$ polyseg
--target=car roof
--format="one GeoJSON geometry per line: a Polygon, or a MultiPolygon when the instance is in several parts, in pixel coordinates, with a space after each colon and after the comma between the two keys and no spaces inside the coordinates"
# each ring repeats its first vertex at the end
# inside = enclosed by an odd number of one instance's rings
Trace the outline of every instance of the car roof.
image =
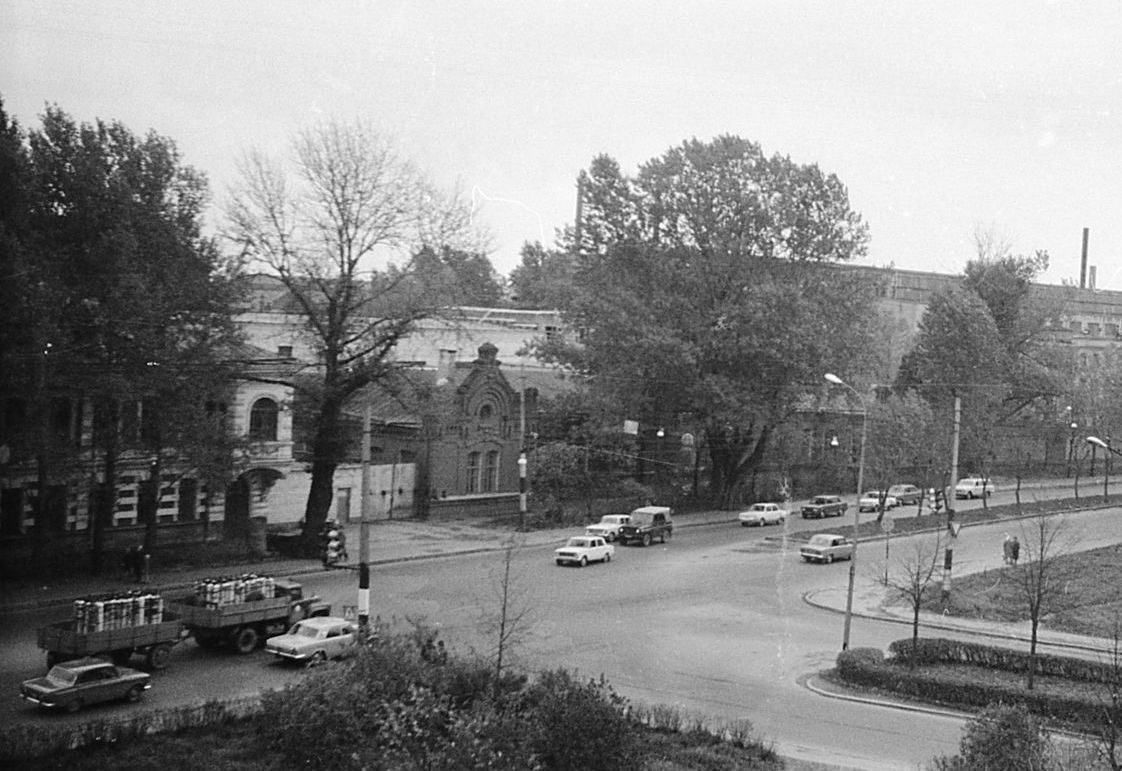
{"type": "Polygon", "coordinates": [[[317,627],[332,626],[337,624],[350,623],[347,619],[338,617],[324,616],[314,616],[302,620],[298,623],[302,625],[317,627]]]}
{"type": "Polygon", "coordinates": [[[833,533],[817,533],[812,536],[812,538],[831,538],[829,539],[844,537],[839,534],[833,533]]]}
{"type": "Polygon", "coordinates": [[[106,666],[112,666],[112,663],[103,659],[92,657],[83,658],[61,662],[57,665],[68,669],[77,671],[106,666]]]}
{"type": "Polygon", "coordinates": [[[657,513],[669,514],[671,510],[670,507],[660,506],[645,506],[637,508],[630,513],[635,514],[659,514],[657,513]]]}

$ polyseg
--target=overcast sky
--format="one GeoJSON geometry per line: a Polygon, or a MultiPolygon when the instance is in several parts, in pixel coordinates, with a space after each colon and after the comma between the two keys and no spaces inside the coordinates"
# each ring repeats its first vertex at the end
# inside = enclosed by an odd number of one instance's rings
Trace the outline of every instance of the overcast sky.
{"type": "Polygon", "coordinates": [[[206,172],[220,200],[233,179],[235,158],[250,146],[280,153],[295,130],[325,117],[370,119],[440,182],[475,192],[479,218],[494,234],[492,260],[501,274],[510,272],[526,239],[553,243],[555,229],[571,223],[575,209],[575,176],[600,152],[617,158],[626,172],[688,138],[735,134],[839,176],[872,230],[867,263],[958,274],[972,254],[976,226],[998,232],[1019,254],[1045,249],[1053,258],[1045,282],[1078,281],[1083,227],[1090,228],[1090,256],[1099,287],[1122,290],[1122,0],[891,1],[560,2],[326,1],[155,2],[151,0],[0,0],[0,97],[25,127],[35,126],[46,102],[55,103],[79,120],[118,119],[140,134],[151,128],[176,140],[186,162],[206,172]]]}

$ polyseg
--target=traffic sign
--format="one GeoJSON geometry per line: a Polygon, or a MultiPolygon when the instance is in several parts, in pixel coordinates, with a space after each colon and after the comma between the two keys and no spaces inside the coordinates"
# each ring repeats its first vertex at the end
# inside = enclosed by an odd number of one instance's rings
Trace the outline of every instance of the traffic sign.
{"type": "Polygon", "coordinates": [[[894,519],[889,516],[885,515],[882,519],[880,525],[883,532],[887,533],[891,533],[894,529],[894,519]]]}

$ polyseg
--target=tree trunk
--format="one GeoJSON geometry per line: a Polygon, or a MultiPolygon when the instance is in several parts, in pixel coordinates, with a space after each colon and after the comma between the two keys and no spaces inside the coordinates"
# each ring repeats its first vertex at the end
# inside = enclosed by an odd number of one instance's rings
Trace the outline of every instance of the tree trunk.
{"type": "Polygon", "coordinates": [[[1037,614],[1033,614],[1031,621],[1031,630],[1027,680],[1026,687],[1028,690],[1032,690],[1034,686],[1034,681],[1036,661],[1037,636],[1039,619],[1037,614]]]}

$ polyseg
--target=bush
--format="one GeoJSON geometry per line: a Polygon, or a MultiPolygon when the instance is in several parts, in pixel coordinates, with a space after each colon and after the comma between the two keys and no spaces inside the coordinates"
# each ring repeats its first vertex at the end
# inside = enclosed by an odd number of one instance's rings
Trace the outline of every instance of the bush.
{"type": "Polygon", "coordinates": [[[641,768],[641,754],[637,728],[625,715],[626,702],[603,681],[577,682],[565,669],[543,672],[534,684],[528,688],[520,706],[526,722],[527,740],[533,755],[540,760],[542,767],[551,771],[624,771],[641,768]]]}
{"type": "Polygon", "coordinates": [[[999,704],[989,707],[965,725],[958,756],[937,759],[935,767],[941,771],[992,771],[997,768],[1006,771],[1046,771],[1057,767],[1053,760],[1053,752],[1040,721],[1022,706],[1008,706],[999,704]]]}

